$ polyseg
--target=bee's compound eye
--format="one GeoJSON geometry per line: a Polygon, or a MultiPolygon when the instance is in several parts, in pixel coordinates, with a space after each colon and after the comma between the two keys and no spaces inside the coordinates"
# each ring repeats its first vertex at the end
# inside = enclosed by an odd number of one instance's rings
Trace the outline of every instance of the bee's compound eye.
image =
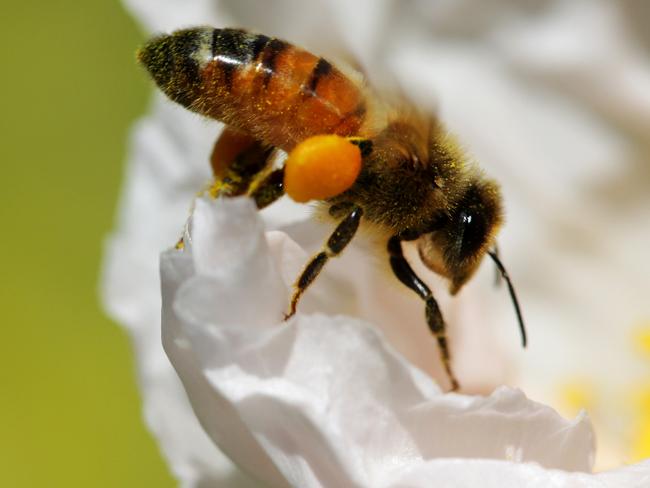
{"type": "Polygon", "coordinates": [[[479,212],[461,211],[459,214],[459,236],[461,236],[460,251],[460,256],[465,257],[473,255],[481,248],[485,241],[488,233],[488,225],[483,215],[479,212]]]}
{"type": "Polygon", "coordinates": [[[352,186],[360,172],[362,159],[359,147],[343,137],[335,135],[321,135],[308,138],[297,145],[290,153],[285,163],[285,171],[284,182],[285,192],[294,200],[298,202],[306,202],[310,200],[321,200],[331,198],[344,192],[352,186]]]}

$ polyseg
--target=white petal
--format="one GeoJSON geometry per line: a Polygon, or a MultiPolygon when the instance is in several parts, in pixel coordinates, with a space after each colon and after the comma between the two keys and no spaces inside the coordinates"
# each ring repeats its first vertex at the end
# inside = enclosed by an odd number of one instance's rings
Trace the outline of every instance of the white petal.
{"type": "Polygon", "coordinates": [[[589,471],[593,460],[593,436],[586,416],[566,422],[551,409],[527,400],[521,392],[502,387],[486,398],[441,394],[437,387],[387,345],[381,335],[369,325],[349,318],[299,314],[287,324],[280,322],[286,301],[278,298],[287,291],[278,267],[289,260],[282,254],[296,252],[293,245],[272,246],[279,255],[271,255],[252,202],[245,199],[214,201],[199,199],[193,218],[192,249],[167,251],[162,258],[163,302],[163,339],[166,350],[182,380],[202,426],[218,446],[255,477],[275,483],[287,482],[292,486],[379,486],[383,481],[436,457],[488,458],[541,464],[546,467],[575,471],[589,471]],[[203,256],[199,267],[194,253],[203,256]]]}
{"type": "Polygon", "coordinates": [[[428,488],[432,486],[460,488],[574,488],[644,488],[650,485],[650,462],[594,475],[582,473],[570,473],[554,470],[547,470],[535,464],[519,464],[490,460],[439,459],[426,462],[410,470],[385,486],[392,488],[428,488]]]}

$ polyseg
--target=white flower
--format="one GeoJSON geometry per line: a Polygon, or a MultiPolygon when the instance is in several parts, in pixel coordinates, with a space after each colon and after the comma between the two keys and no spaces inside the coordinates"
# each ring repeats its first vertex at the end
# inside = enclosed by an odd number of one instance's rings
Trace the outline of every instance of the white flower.
{"type": "MultiPolygon", "coordinates": [[[[575,471],[590,471],[593,460],[593,438],[590,425],[584,415],[568,423],[551,409],[527,400],[520,391],[502,388],[485,398],[441,393],[434,383],[393,350],[372,326],[343,316],[298,315],[287,324],[282,323],[287,294],[303,252],[284,232],[266,233],[252,202],[245,198],[233,200],[198,199],[184,249],[166,251],[161,258],[163,309],[162,319],[163,344],[184,385],[199,421],[211,439],[243,469],[271,486],[324,487],[472,486],[469,480],[485,480],[481,486],[534,486],[527,483],[554,481],[559,486],[577,486],[583,475],[542,470],[537,464],[522,468],[519,463],[537,463],[543,467],[575,471]],[[453,483],[433,484],[431,480],[452,475],[453,483]]],[[[630,482],[641,479],[633,473],[625,474],[630,482]]]]}
{"type": "MultiPolygon", "coordinates": [[[[270,319],[283,309],[287,294],[282,291],[330,229],[306,220],[310,212],[283,200],[261,213],[266,231],[283,230],[263,236],[257,219],[242,202],[199,203],[191,251],[163,255],[165,345],[184,383],[180,382],[161,346],[158,253],[177,240],[195,193],[210,179],[207,155],[219,129],[158,97],[152,114],[136,128],[119,225],[109,244],[104,288],[108,309],[133,333],[147,421],[183,486],[255,486],[253,481],[215,448],[215,442],[251,475],[279,485],[316,486],[312,481],[351,480],[359,486],[444,486],[450,479],[458,486],[606,486],[649,486],[647,464],[594,476],[568,472],[591,470],[590,429],[582,417],[571,426],[512,390],[500,389],[485,399],[442,395],[412,364],[441,379],[435,346],[422,322],[422,304],[385,274],[362,240],[333,263],[300,303],[301,312],[344,313],[373,323],[385,339],[368,326],[350,319],[301,315],[285,326],[270,319]],[[228,316],[211,294],[238,273],[255,273],[245,277],[249,287],[272,283],[258,299],[243,307],[242,287],[230,286],[228,316]],[[503,436],[486,441],[484,434],[461,446],[452,443],[476,432],[491,433],[498,427],[503,436]],[[242,228],[224,235],[214,220],[227,227],[238,214],[242,228]],[[292,423],[287,430],[258,416],[263,405],[263,414],[292,423]],[[353,378],[360,410],[351,409],[349,380],[353,378]],[[553,429],[566,429],[563,443],[552,437],[553,429]],[[380,373],[396,375],[404,381],[387,383],[380,373]],[[359,360],[346,378],[339,369],[359,360]],[[508,438],[527,431],[529,438],[508,438]],[[347,340],[359,346],[351,354],[347,340]]],[[[514,319],[505,292],[487,290],[493,271],[486,268],[458,299],[449,300],[434,276],[428,275],[450,325],[457,373],[465,388],[487,392],[503,382],[522,385],[527,393],[556,402],[562,381],[591,389],[597,421],[609,438],[636,435],[634,418],[650,424],[650,412],[642,410],[622,423],[612,400],[624,398],[647,378],[647,363],[633,362],[628,342],[637,323],[650,319],[646,288],[650,271],[644,243],[649,242],[647,175],[648,146],[644,139],[650,127],[649,67],[646,55],[625,31],[621,8],[604,1],[555,1],[543,7],[517,1],[398,2],[287,1],[252,3],[209,0],[129,0],[132,9],[152,32],[197,24],[242,25],[297,42],[321,54],[346,45],[376,74],[389,67],[409,93],[428,106],[439,96],[442,118],[458,133],[484,167],[503,183],[509,221],[500,238],[501,247],[525,306],[532,346],[524,355],[518,351],[514,319]]]]}

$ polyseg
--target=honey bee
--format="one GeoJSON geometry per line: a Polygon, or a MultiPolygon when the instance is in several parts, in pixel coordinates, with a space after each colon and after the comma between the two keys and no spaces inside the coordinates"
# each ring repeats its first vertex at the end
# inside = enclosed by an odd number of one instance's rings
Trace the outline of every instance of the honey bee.
{"type": "Polygon", "coordinates": [[[338,224],[320,252],[311,258],[295,283],[287,318],[294,314],[301,295],[317,277],[329,259],[340,254],[352,240],[362,220],[387,234],[386,248],[393,274],[424,301],[426,322],[435,338],[453,391],[460,386],[452,371],[444,319],[430,288],[415,273],[403,255],[402,241],[416,241],[420,258],[427,267],[450,281],[450,293],[455,295],[474,274],[486,253],[491,257],[508,286],[520,326],[524,347],[527,341],[521,313],[511,281],[496,252],[495,236],[503,221],[502,201],[499,186],[471,164],[436,117],[422,113],[405,100],[389,101],[379,98],[361,77],[347,74],[326,60],[285,41],[239,29],[196,27],[153,38],[138,51],[138,59],[159,87],[172,100],[197,113],[227,124],[216,143],[210,159],[215,179],[211,189],[212,195],[249,195],[261,209],[287,193],[297,201],[320,200],[338,224]],[[274,169],[271,162],[277,149],[289,154],[284,167],[274,169]]]}

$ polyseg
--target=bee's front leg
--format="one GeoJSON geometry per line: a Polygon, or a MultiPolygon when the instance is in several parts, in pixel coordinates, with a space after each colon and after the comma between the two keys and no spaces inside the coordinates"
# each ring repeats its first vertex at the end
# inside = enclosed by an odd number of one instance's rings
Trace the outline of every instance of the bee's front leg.
{"type": "Polygon", "coordinates": [[[395,275],[401,282],[414,291],[425,301],[425,313],[428,326],[436,338],[445,370],[450,380],[452,392],[459,388],[459,384],[454,375],[451,368],[451,360],[446,333],[445,323],[438,305],[429,288],[415,273],[404,257],[401,243],[403,238],[398,235],[391,238],[388,243],[388,249],[391,267],[395,275]]]}
{"type": "Polygon", "coordinates": [[[285,320],[289,318],[295,314],[297,305],[301,296],[319,274],[330,257],[334,257],[340,254],[353,238],[359,226],[360,221],[363,214],[363,209],[355,205],[350,205],[350,209],[331,235],[322,250],[311,259],[294,285],[294,292],[292,297],[289,311],[285,316],[285,320]]]}

